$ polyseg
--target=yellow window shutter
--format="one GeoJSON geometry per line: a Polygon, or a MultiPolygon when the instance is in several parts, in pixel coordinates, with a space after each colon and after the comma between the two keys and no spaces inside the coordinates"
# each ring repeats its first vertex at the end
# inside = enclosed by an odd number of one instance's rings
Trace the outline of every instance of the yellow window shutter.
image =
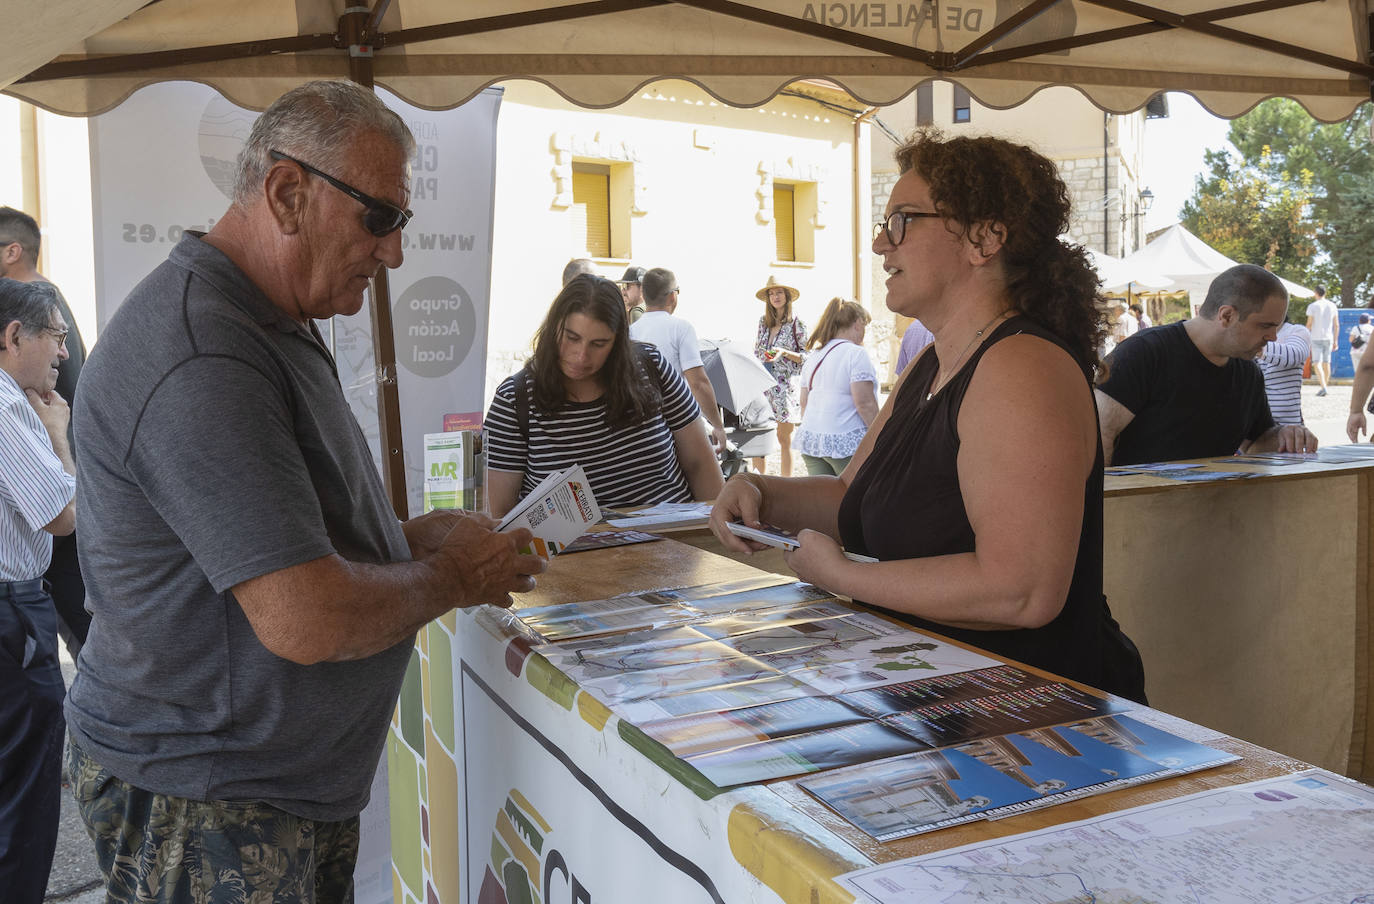
{"type": "Polygon", "coordinates": [[[610,258],[609,173],[574,170],[572,174],[573,188],[573,205],[572,209],[574,242],[585,238],[585,250],[594,258],[610,258]]]}
{"type": "Polygon", "coordinates": [[[794,200],[794,193],[792,185],[775,184],[773,190],[776,245],[776,261],[795,261],[794,200]]]}

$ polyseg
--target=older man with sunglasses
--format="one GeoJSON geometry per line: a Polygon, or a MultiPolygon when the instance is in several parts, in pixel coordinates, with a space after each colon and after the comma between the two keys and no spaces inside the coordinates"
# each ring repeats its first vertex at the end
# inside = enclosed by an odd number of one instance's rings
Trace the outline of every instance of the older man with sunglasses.
{"type": "Polygon", "coordinates": [[[367,90],[342,82],[314,82],[285,94],[260,116],[239,159],[233,204],[209,233],[188,235],[117,311],[88,361],[75,417],[83,495],[77,513],[94,625],[67,702],[73,791],[105,872],[107,901],[287,900],[304,904],[351,901],[358,826],[417,629],[455,606],[510,603],[509,593],[531,589],[543,560],[518,553],[529,533],[496,534],[489,519],[440,512],[402,523],[395,518],[366,443],[341,390],[332,356],[313,321],[359,311],[369,282],[383,268],[401,264],[413,138],[402,121],[367,90]]]}

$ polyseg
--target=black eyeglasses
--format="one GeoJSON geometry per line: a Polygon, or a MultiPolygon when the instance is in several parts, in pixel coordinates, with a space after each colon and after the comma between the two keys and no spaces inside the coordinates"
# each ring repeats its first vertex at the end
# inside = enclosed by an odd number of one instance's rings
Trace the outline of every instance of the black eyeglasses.
{"type": "Polygon", "coordinates": [[[936,212],[918,211],[897,211],[887,216],[885,220],[875,223],[873,231],[873,240],[876,241],[880,236],[885,235],[889,243],[895,246],[900,244],[904,240],[907,223],[914,219],[925,218],[938,218],[942,215],[936,212]]]}
{"type": "Polygon", "coordinates": [[[64,347],[67,338],[70,332],[70,328],[56,328],[46,325],[41,327],[41,331],[48,332],[52,334],[56,337],[59,348],[64,347]]]}
{"type": "Polygon", "coordinates": [[[300,160],[276,150],[271,150],[268,155],[275,160],[289,160],[310,173],[323,179],[335,188],[363,204],[366,209],[363,215],[363,225],[374,236],[383,237],[405,226],[413,216],[412,211],[401,208],[389,202],[373,197],[322,171],[300,160]]]}

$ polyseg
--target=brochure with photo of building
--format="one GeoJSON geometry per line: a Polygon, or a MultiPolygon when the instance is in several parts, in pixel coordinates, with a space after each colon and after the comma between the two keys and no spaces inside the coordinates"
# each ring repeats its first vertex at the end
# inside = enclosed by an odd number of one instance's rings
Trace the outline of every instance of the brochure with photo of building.
{"type": "Polygon", "coordinates": [[[877,840],[888,841],[970,821],[1008,816],[1022,811],[1233,762],[1240,757],[1194,743],[1130,717],[1118,714],[984,738],[944,749],[921,752],[844,769],[798,781],[798,785],[877,840]]]}

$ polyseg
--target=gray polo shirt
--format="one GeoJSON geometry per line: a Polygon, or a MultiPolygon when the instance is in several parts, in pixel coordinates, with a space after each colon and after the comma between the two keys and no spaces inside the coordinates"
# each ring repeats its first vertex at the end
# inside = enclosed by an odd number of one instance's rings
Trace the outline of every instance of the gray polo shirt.
{"type": "Polygon", "coordinates": [[[136,287],[103,332],[85,365],[75,415],[78,457],[78,534],[93,623],[66,706],[68,724],[86,752],[115,775],[144,790],[201,800],[261,799],[303,817],[336,821],[363,808],[412,645],[408,640],[365,660],[302,666],[278,657],[262,646],[229,588],[251,578],[336,553],[354,562],[383,563],[409,559],[407,543],[388,502],[367,445],[341,389],[332,358],[315,331],[284,316],[219,250],[188,234],[162,265],[136,287]]]}

